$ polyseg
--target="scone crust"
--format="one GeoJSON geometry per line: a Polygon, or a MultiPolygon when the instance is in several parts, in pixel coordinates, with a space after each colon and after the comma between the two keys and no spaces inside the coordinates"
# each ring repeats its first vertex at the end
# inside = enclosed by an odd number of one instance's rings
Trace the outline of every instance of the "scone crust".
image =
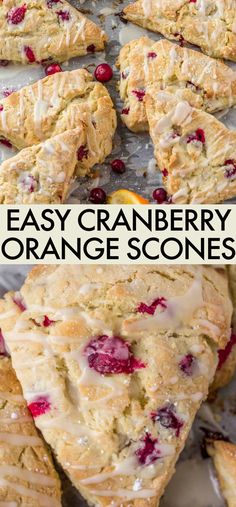
{"type": "Polygon", "coordinates": [[[236,507],[236,484],[235,480],[236,476],[236,446],[235,444],[223,441],[213,441],[209,443],[207,448],[209,455],[213,458],[213,462],[216,470],[217,477],[219,481],[221,491],[227,503],[228,507],[236,507]]]}

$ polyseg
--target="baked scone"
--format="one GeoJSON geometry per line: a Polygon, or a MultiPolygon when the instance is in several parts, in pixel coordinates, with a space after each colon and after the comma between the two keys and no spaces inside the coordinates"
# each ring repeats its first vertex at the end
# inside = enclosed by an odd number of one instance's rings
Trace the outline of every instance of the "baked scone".
{"type": "Polygon", "coordinates": [[[112,140],[116,127],[116,115],[112,101],[106,88],[100,83],[93,81],[92,75],[82,68],[77,70],[53,74],[12,94],[8,97],[0,101],[0,136],[6,138],[15,146],[20,149],[33,145],[50,138],[67,130],[76,128],[83,122],[86,133],[86,142],[81,148],[78,158],[77,174],[87,174],[94,164],[103,162],[105,158],[112,150],[112,140]]]}
{"type": "Polygon", "coordinates": [[[207,449],[209,455],[213,458],[213,462],[215,467],[217,476],[222,494],[227,503],[227,507],[236,507],[236,446],[235,444],[219,440],[217,441],[212,441],[208,444],[207,449]]]}
{"type": "Polygon", "coordinates": [[[145,99],[150,131],[154,146],[154,150],[158,165],[163,175],[163,180],[169,195],[174,203],[183,204],[196,203],[211,203],[215,204],[235,196],[236,192],[236,132],[228,129],[213,116],[195,107],[196,95],[192,95],[190,105],[188,91],[179,89],[173,92],[172,87],[167,87],[163,92],[157,90],[155,85],[148,87],[145,99]]]}
{"type": "Polygon", "coordinates": [[[148,125],[145,107],[145,90],[147,85],[155,85],[163,90],[170,85],[176,88],[185,89],[189,96],[196,95],[196,107],[212,113],[225,108],[230,107],[236,103],[236,73],[229,67],[223,63],[194,50],[184,48],[163,39],[156,42],[146,37],[141,38],[130,42],[121,49],[117,63],[120,70],[120,95],[124,105],[122,111],[122,119],[129,129],[135,132],[148,130],[148,125]]]}
{"type": "Polygon", "coordinates": [[[222,58],[236,61],[236,0],[202,0],[139,0],[126,6],[123,13],[124,18],[143,27],[162,34],[167,38],[178,40],[183,44],[186,41],[200,47],[204,53],[216,58],[222,58]]]}
{"type": "Polygon", "coordinates": [[[0,356],[0,453],[1,457],[0,470],[0,505],[5,507],[9,506],[36,507],[42,506],[49,507],[61,507],[61,500],[60,482],[54,467],[51,455],[42,438],[37,431],[22,394],[21,387],[17,379],[9,358],[0,356]]]}
{"type": "Polygon", "coordinates": [[[78,160],[78,154],[85,141],[85,133],[83,127],[69,130],[37,145],[22,150],[15,156],[3,162],[0,166],[0,204],[59,204],[64,202],[67,196],[75,171],[78,160]]]}
{"type": "Polygon", "coordinates": [[[165,266],[118,266],[69,266],[37,266],[30,274],[20,293],[7,295],[1,310],[1,323],[6,341],[12,355],[13,364],[22,385],[25,398],[38,426],[63,467],[81,493],[92,505],[101,506],[116,505],[120,507],[126,502],[135,507],[156,507],[167,483],[174,471],[175,463],[184,445],[196,412],[206,395],[217,365],[217,348],[225,345],[229,337],[232,310],[225,273],[209,267],[165,266]]]}
{"type": "Polygon", "coordinates": [[[5,0],[0,2],[0,59],[4,60],[31,64],[36,62],[40,63],[52,59],[59,61],[65,61],[70,58],[86,54],[92,52],[103,50],[107,38],[104,32],[94,23],[88,19],[68,2],[64,0],[5,0]]]}

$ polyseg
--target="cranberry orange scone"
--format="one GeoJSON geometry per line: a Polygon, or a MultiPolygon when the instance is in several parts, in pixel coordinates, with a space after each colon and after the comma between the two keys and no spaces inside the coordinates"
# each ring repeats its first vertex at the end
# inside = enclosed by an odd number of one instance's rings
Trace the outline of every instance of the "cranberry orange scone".
{"type": "Polygon", "coordinates": [[[225,274],[208,267],[138,266],[103,267],[89,266],[42,266],[32,271],[20,293],[7,295],[1,309],[2,328],[30,410],[46,440],[52,447],[60,463],[85,498],[93,505],[107,506],[114,502],[118,507],[127,502],[134,507],[156,506],[173,472],[177,458],[184,445],[196,412],[206,395],[217,364],[217,348],[225,345],[229,337],[232,308],[225,274]]]}
{"type": "Polygon", "coordinates": [[[202,49],[203,52],[213,57],[228,59],[236,62],[236,0],[140,0],[128,5],[123,12],[124,18],[143,27],[162,34],[167,38],[178,40],[182,43],[186,41],[198,46],[202,49]]]}
{"type": "Polygon", "coordinates": [[[179,89],[185,90],[190,102],[194,93],[196,100],[195,107],[211,113],[236,104],[236,73],[229,67],[222,62],[187,48],[183,48],[164,39],[157,42],[145,37],[127,43],[122,49],[117,62],[120,69],[120,95],[124,105],[122,112],[122,119],[129,129],[136,131],[148,130],[148,125],[145,106],[145,94],[146,86],[155,85],[163,90],[168,86],[172,85],[173,91],[179,89]]]}
{"type": "Polygon", "coordinates": [[[232,443],[219,440],[215,441],[210,441],[207,447],[207,450],[210,456],[212,457],[220,487],[223,496],[227,503],[227,507],[236,507],[236,445],[232,443]]]}
{"type": "Polygon", "coordinates": [[[0,137],[6,138],[19,149],[31,146],[63,132],[78,127],[83,123],[86,135],[85,141],[78,154],[77,173],[84,175],[97,163],[102,163],[112,149],[112,141],[116,126],[116,115],[112,101],[106,88],[100,83],[94,82],[91,75],[86,70],[78,69],[77,70],[54,74],[43,79],[12,94],[8,97],[0,101],[0,137]]]}
{"type": "Polygon", "coordinates": [[[5,0],[0,3],[0,59],[4,60],[31,64],[37,62],[39,63],[47,60],[54,59],[58,61],[64,61],[70,58],[101,50],[103,50],[105,42],[107,38],[103,31],[95,24],[83,15],[67,1],[63,0],[5,0]]]}

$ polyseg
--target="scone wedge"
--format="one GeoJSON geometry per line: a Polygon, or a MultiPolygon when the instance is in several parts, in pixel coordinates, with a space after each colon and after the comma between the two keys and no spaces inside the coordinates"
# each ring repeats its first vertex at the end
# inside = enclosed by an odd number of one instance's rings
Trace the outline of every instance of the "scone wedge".
{"type": "Polygon", "coordinates": [[[212,457],[220,487],[221,492],[226,502],[228,507],[236,507],[236,445],[232,443],[219,440],[209,442],[207,448],[208,454],[212,457]]]}
{"type": "Polygon", "coordinates": [[[225,274],[210,267],[152,266],[120,266],[119,270],[110,266],[42,266],[33,269],[20,293],[7,295],[1,309],[1,321],[5,338],[12,355],[13,364],[22,385],[25,398],[38,426],[53,449],[59,461],[75,485],[91,505],[108,506],[113,502],[120,507],[126,502],[135,507],[156,506],[174,470],[176,461],[184,445],[197,410],[206,396],[217,365],[217,348],[225,346],[229,337],[232,308],[225,274]]]}
{"type": "Polygon", "coordinates": [[[29,64],[44,62],[48,60],[65,61],[70,58],[86,54],[92,52],[103,50],[107,38],[103,31],[94,23],[88,19],[68,2],[64,0],[5,0],[0,3],[0,60],[17,62],[29,64]]]}
{"type": "Polygon", "coordinates": [[[120,70],[120,95],[123,102],[122,119],[129,129],[135,132],[148,130],[148,124],[145,105],[145,91],[148,86],[155,85],[162,90],[171,85],[173,90],[184,89],[190,100],[193,95],[195,96],[195,107],[211,113],[230,107],[236,103],[236,73],[229,67],[220,61],[188,48],[183,48],[167,40],[163,39],[156,42],[146,36],[130,42],[121,49],[117,63],[120,70]]]}
{"type": "Polygon", "coordinates": [[[220,0],[216,2],[212,0],[186,0],[139,0],[126,6],[123,12],[124,18],[143,27],[162,34],[169,39],[179,40],[181,43],[188,42],[200,47],[204,53],[216,58],[221,58],[236,61],[236,4],[235,0],[220,0]]]}

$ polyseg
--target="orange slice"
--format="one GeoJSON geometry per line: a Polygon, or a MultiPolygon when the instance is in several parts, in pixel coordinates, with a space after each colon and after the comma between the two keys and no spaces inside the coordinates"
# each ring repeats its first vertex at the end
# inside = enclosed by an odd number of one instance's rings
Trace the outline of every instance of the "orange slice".
{"type": "Polygon", "coordinates": [[[150,202],[149,201],[140,195],[134,192],[130,191],[126,189],[120,189],[116,191],[115,191],[109,195],[107,200],[108,204],[131,204],[129,205],[136,204],[147,204],[150,202]]]}

